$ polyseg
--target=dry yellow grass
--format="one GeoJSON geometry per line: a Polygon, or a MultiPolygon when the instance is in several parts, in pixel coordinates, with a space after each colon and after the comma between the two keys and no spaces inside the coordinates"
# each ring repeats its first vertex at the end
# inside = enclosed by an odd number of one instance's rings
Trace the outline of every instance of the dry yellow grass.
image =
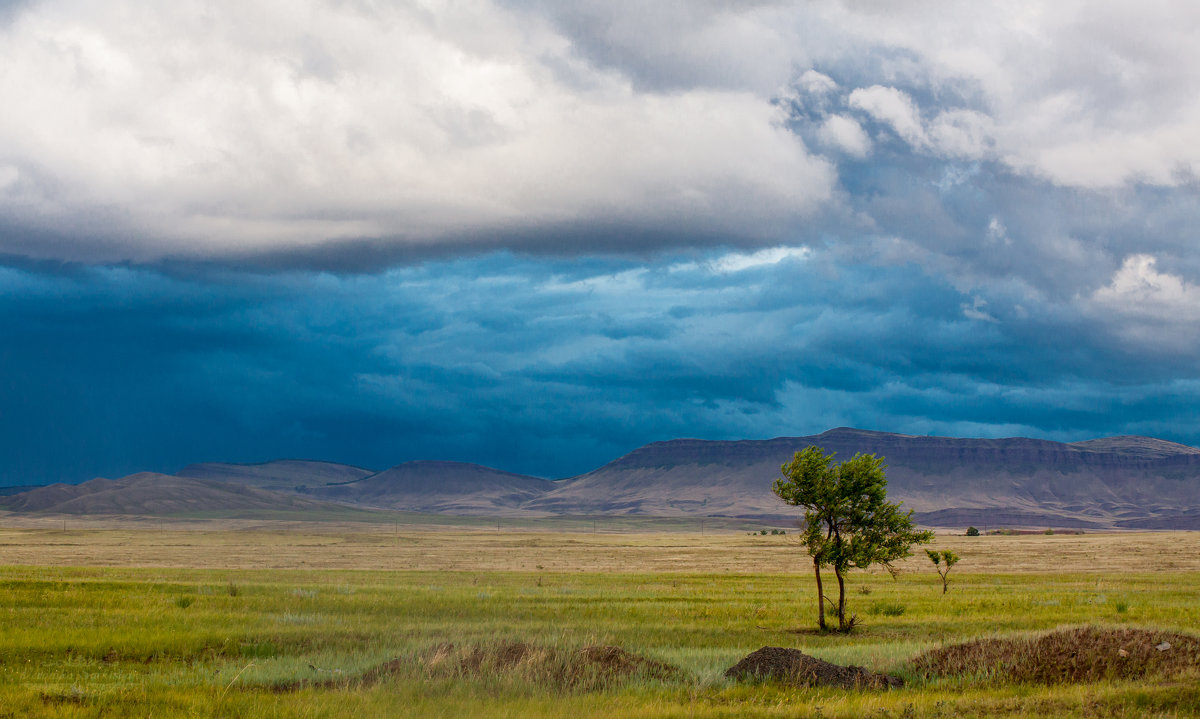
{"type": "MultiPolygon", "coordinates": [[[[7,517],[0,528],[0,565],[227,568],[232,569],[351,569],[484,571],[687,572],[783,573],[808,572],[809,566],[794,536],[750,536],[743,532],[653,532],[591,533],[505,530],[487,531],[432,527],[320,523],[220,521],[176,523],[142,522],[87,522],[72,519],[64,531],[61,521],[40,521],[41,526],[17,526],[7,517]]],[[[1071,535],[981,536],[939,535],[934,546],[952,549],[963,557],[954,575],[975,573],[1200,571],[1200,532],[1148,532],[1071,535]]],[[[909,567],[925,571],[928,561],[920,554],[908,560],[909,567]]]]}

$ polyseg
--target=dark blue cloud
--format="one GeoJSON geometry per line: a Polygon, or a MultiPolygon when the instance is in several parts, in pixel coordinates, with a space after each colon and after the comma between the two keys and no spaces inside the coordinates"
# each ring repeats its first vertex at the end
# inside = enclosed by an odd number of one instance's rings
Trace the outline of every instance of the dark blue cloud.
{"type": "Polygon", "coordinates": [[[286,456],[320,458],[379,468],[418,457],[466,460],[552,477],[580,473],[646,442],[680,436],[727,438],[809,433],[843,423],[896,431],[986,435],[1024,434],[1073,439],[1138,430],[1196,443],[1200,428],[1192,410],[1200,394],[1197,364],[1117,347],[1096,325],[1060,317],[1049,302],[1018,316],[989,305],[1001,320],[967,317],[972,298],[942,275],[912,263],[847,263],[831,249],[773,262],[731,250],[729,254],[661,255],[648,260],[590,257],[575,259],[497,254],[425,262],[373,274],[165,270],[132,267],[0,268],[0,396],[4,483],[77,480],[147,469],[171,471],[196,460],[254,461],[286,456]]]}

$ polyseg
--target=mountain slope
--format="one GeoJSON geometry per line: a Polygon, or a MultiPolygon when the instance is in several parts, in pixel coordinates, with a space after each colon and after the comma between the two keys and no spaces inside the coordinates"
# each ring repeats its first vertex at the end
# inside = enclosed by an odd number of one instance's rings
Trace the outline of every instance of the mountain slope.
{"type": "MultiPolygon", "coordinates": [[[[465,514],[505,514],[520,513],[519,508],[554,488],[556,484],[549,480],[505,472],[473,464],[441,461],[413,461],[350,483],[310,488],[305,493],[313,496],[374,507],[414,511],[465,514]]],[[[535,509],[523,513],[536,513],[535,509]]]]}
{"type": "Polygon", "coordinates": [[[0,499],[0,506],[11,511],[61,514],[96,515],[169,515],[195,513],[261,511],[312,511],[345,510],[345,508],[314,500],[250,487],[146,472],[113,480],[98,478],[78,485],[54,484],[0,499]]]}
{"type": "Polygon", "coordinates": [[[944,525],[1126,527],[1200,526],[1200,449],[1147,438],[1115,438],[1070,444],[1023,438],[999,439],[965,439],[901,435],[840,428],[816,436],[736,441],[675,440],[647,445],[524,505],[533,510],[580,513],[709,514],[741,516],[796,515],[772,495],[771,485],[783,463],[797,451],[814,444],[847,459],[859,451],[886,457],[890,497],[917,511],[919,519],[944,525]]]}
{"type": "Polygon", "coordinates": [[[649,444],[579,477],[552,481],[459,462],[419,461],[405,463],[379,473],[333,463],[287,460],[251,465],[213,463],[189,466],[177,476],[142,474],[115,480],[96,480],[80,485],[52,485],[0,499],[0,506],[15,511],[140,514],[273,509],[304,511],[332,506],[318,499],[375,508],[467,515],[634,514],[669,516],[723,516],[795,518],[799,512],[777,500],[770,488],[782,465],[797,451],[815,444],[845,460],[862,451],[886,458],[890,498],[916,511],[918,520],[932,526],[1132,528],[1200,528],[1200,449],[1152,438],[1128,436],[1064,443],[1024,438],[982,439],[913,436],[840,428],[814,436],[732,441],[683,439],[649,444]]]}
{"type": "Polygon", "coordinates": [[[217,481],[282,491],[296,491],[301,487],[310,487],[354,481],[372,475],[375,471],[347,465],[320,461],[286,459],[256,464],[206,463],[190,465],[177,472],[175,476],[217,481]]]}

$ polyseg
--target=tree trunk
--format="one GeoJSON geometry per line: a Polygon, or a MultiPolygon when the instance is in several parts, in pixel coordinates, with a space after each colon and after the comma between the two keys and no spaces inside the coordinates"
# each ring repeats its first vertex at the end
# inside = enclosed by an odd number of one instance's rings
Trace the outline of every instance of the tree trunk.
{"type": "Polygon", "coordinates": [[[839,630],[843,631],[847,630],[845,618],[845,587],[843,573],[835,567],[835,573],[838,583],[839,588],[838,609],[838,616],[839,630]]]}
{"type": "Polygon", "coordinates": [[[826,628],[823,588],[820,570],[820,562],[814,557],[814,568],[818,598],[818,610],[819,608],[818,619],[819,627],[823,632],[826,628]]]}

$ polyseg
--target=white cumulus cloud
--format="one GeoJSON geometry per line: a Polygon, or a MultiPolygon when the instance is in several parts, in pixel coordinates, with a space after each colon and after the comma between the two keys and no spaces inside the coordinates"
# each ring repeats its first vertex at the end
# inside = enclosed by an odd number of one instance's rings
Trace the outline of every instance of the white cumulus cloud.
{"type": "Polygon", "coordinates": [[[724,241],[785,242],[804,221],[838,200],[835,160],[878,155],[862,123],[869,119],[893,132],[917,152],[951,160],[997,162],[1016,174],[1070,188],[1181,187],[1200,174],[1200,5],[1168,2],[1003,1],[753,3],[507,0],[368,3],[324,0],[142,3],[126,0],[24,0],[0,16],[0,169],[0,221],[66,237],[53,248],[28,245],[39,232],[0,235],[0,252],[80,257],[89,241],[100,259],[143,259],[171,255],[234,255],[348,239],[381,238],[400,243],[513,242],[549,227],[635,226],[724,241]],[[832,159],[811,154],[782,108],[800,90],[811,137],[832,159]]]}
{"type": "Polygon", "coordinates": [[[819,131],[819,137],[824,144],[837,148],[857,158],[863,158],[870,154],[872,143],[869,137],[856,120],[846,115],[832,115],[826,118],[819,131]]]}
{"type": "Polygon", "coordinates": [[[394,237],[413,242],[445,242],[454,236],[586,222],[633,223],[732,232],[779,227],[821,205],[835,181],[831,167],[785,128],[769,96],[743,89],[698,87],[669,92],[638,89],[623,75],[581,61],[568,38],[539,18],[488,2],[366,5],[301,0],[286,7],[259,0],[224,6],[193,0],[164,4],[43,0],[20,12],[0,33],[0,165],[37,180],[15,200],[0,194],[0,213],[19,222],[125,238],[116,254],[139,258],[271,250],[341,238],[394,237]]]}
{"type": "Polygon", "coordinates": [[[906,93],[895,88],[875,85],[870,87],[857,89],[850,94],[848,101],[850,107],[864,111],[877,121],[888,125],[904,140],[918,150],[927,144],[925,132],[917,105],[906,93]]]}
{"type": "Polygon", "coordinates": [[[1115,272],[1109,284],[1096,290],[1092,297],[1094,302],[1116,313],[1134,317],[1171,322],[1194,322],[1200,319],[1200,286],[1187,282],[1182,277],[1157,271],[1157,258],[1144,254],[1138,254],[1127,257],[1120,268],[1115,272]]]}
{"type": "Polygon", "coordinates": [[[1123,343],[1137,349],[1146,348],[1155,353],[1164,353],[1193,358],[1200,349],[1200,287],[1179,276],[1158,270],[1156,257],[1145,254],[1127,256],[1108,284],[1095,290],[1084,302],[1084,313],[1094,318],[1123,343]]]}

